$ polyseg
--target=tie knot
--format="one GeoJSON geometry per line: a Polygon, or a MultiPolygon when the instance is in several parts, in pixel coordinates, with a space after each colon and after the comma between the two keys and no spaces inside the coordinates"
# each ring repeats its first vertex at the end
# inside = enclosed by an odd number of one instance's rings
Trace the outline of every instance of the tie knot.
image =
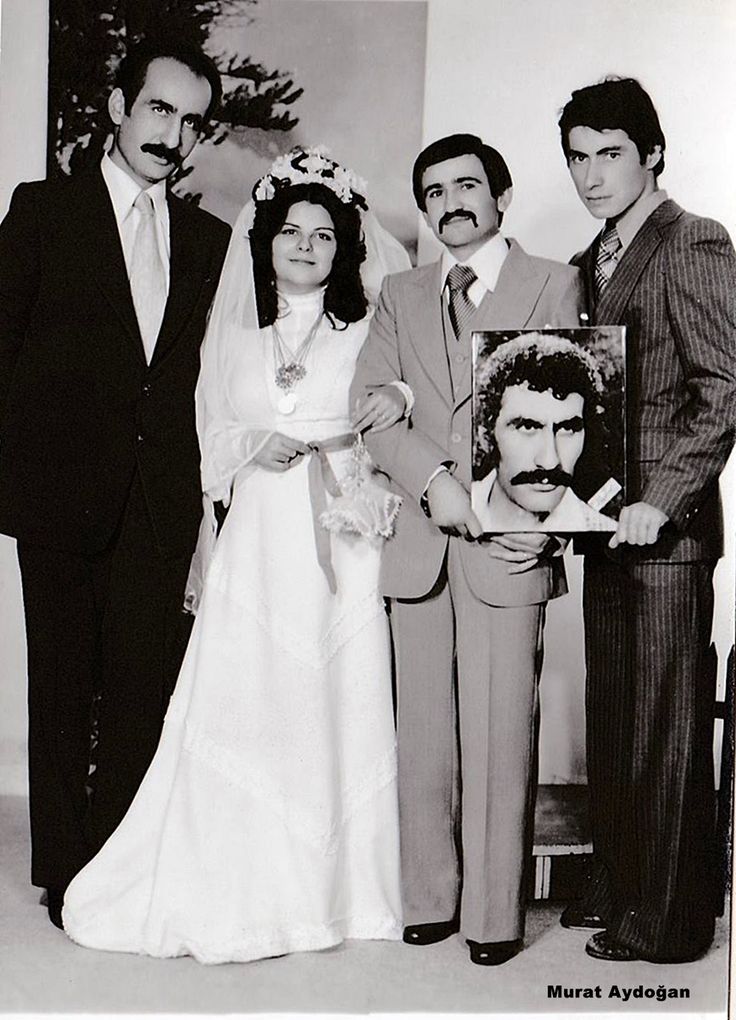
{"type": "Polygon", "coordinates": [[[133,206],[144,216],[153,216],[154,210],[153,202],[149,194],[144,190],[142,190],[135,199],[133,206]]]}
{"type": "Polygon", "coordinates": [[[460,292],[465,293],[467,290],[478,277],[470,267],[459,264],[453,266],[449,271],[447,277],[447,284],[451,293],[455,293],[460,292]]]}
{"type": "Polygon", "coordinates": [[[601,236],[600,245],[600,250],[611,256],[615,254],[621,246],[621,242],[615,225],[611,225],[604,230],[601,236]]]}

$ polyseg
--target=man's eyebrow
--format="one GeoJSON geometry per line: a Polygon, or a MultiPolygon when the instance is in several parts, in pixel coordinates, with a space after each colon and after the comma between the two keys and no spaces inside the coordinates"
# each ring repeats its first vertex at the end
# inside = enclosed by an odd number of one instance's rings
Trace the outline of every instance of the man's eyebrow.
{"type": "Polygon", "coordinates": [[[508,421],[508,426],[516,428],[522,427],[531,428],[544,428],[544,423],[538,420],[520,415],[508,421]]]}
{"type": "MultiPolygon", "coordinates": [[[[472,175],[465,175],[465,176],[454,178],[448,183],[453,183],[457,184],[469,182],[480,184],[483,182],[478,178],[472,175]]],[[[432,182],[425,186],[422,193],[426,196],[426,195],[431,189],[444,186],[444,182],[432,182]]]]}
{"type": "Polygon", "coordinates": [[[174,111],[174,106],[164,100],[153,97],[148,101],[148,105],[151,106],[155,105],[160,106],[166,109],[167,111],[172,112],[174,111]]]}
{"type": "Polygon", "coordinates": [[[553,428],[553,432],[557,432],[564,429],[569,429],[574,431],[578,431],[582,430],[584,425],[582,416],[576,415],[565,420],[554,423],[553,428]]]}
{"type": "MultiPolygon", "coordinates": [[[[594,151],[593,155],[604,155],[611,152],[619,152],[623,151],[623,145],[610,145],[594,151]]],[[[591,153],[583,152],[569,147],[568,152],[568,158],[575,157],[588,157],[591,153]]]]}

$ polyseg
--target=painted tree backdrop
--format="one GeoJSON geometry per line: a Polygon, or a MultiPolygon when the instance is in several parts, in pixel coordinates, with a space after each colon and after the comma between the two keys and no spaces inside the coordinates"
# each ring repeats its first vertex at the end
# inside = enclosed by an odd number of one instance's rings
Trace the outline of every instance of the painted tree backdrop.
{"type": "MultiPolygon", "coordinates": [[[[173,37],[201,46],[215,59],[223,78],[223,102],[205,132],[205,140],[217,146],[231,133],[248,128],[288,133],[299,121],[292,108],[303,92],[288,71],[271,70],[241,53],[215,52],[207,45],[212,31],[218,28],[218,39],[226,38],[228,28],[236,32],[253,20],[258,0],[51,0],[49,69],[48,172],[71,174],[100,159],[110,127],[106,106],[115,71],[128,46],[139,41],[173,37]]],[[[184,168],[178,175],[179,183],[191,171],[184,168]]]]}

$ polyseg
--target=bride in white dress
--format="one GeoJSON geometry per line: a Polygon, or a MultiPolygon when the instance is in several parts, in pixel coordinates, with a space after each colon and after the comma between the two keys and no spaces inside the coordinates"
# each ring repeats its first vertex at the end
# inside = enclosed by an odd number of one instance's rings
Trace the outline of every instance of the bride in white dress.
{"type": "MultiPolygon", "coordinates": [[[[198,612],[155,758],[123,823],[67,889],[62,922],[71,939],[85,946],[165,957],[190,955],[205,963],[248,960],[335,945],[345,939],[401,939],[396,771],[387,622],[377,588],[380,550],[397,508],[397,499],[368,478],[359,447],[353,450],[348,390],[369,322],[360,274],[374,291],[383,272],[408,267],[405,251],[367,214],[356,177],[314,149],[281,156],[257,186],[235,227],[204,346],[197,407],[206,509],[197,562],[214,537],[213,500],[231,504],[208,565],[192,570],[206,578],[201,594],[189,592],[198,612]]],[[[376,428],[395,419],[403,402],[378,393],[365,412],[376,428]]]]}

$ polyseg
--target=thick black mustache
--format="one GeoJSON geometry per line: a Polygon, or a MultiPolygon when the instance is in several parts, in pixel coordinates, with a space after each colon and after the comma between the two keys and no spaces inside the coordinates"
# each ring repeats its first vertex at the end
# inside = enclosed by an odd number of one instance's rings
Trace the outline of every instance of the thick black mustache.
{"type": "Polygon", "coordinates": [[[511,479],[511,485],[538,484],[550,484],[558,486],[571,486],[572,482],[572,476],[562,469],[558,467],[549,470],[541,469],[520,472],[511,479]]]}
{"type": "Polygon", "coordinates": [[[471,210],[455,210],[444,213],[438,224],[438,228],[439,232],[442,232],[444,226],[456,219],[470,219],[476,229],[478,225],[477,218],[471,210]]]}
{"type": "Polygon", "coordinates": [[[171,149],[161,144],[150,143],[146,143],[141,146],[141,151],[152,154],[157,157],[165,159],[169,162],[176,166],[180,165],[182,161],[182,157],[176,149],[171,149]]]}

